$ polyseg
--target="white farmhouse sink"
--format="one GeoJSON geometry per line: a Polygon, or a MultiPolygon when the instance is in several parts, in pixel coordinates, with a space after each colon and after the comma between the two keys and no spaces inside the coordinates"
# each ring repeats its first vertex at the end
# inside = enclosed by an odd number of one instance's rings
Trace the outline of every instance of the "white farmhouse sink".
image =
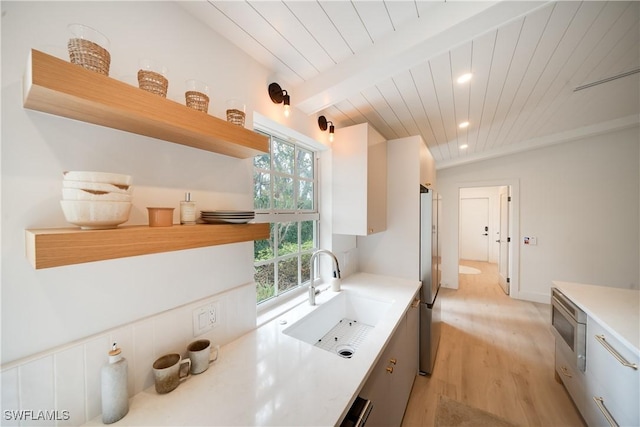
{"type": "Polygon", "coordinates": [[[321,304],[313,311],[282,331],[285,334],[310,344],[318,346],[326,350],[338,353],[344,357],[350,357],[361,340],[365,337],[367,332],[374,327],[384,315],[391,305],[391,301],[383,301],[348,292],[343,290],[339,295],[321,304]],[[331,345],[323,345],[322,341],[329,332],[332,332],[331,345]],[[342,324],[348,327],[352,324],[357,331],[340,331],[342,324]],[[351,350],[346,352],[350,355],[346,356],[340,350],[347,347],[351,350]],[[335,330],[336,337],[333,336],[335,330]]]}

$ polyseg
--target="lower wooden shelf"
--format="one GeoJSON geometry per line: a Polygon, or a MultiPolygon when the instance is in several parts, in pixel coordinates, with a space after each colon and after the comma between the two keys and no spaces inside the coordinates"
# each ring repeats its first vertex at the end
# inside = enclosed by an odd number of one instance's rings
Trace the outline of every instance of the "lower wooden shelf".
{"type": "Polygon", "coordinates": [[[36,229],[26,230],[26,247],[27,257],[35,269],[39,269],[97,261],[148,254],[173,251],[265,239],[269,238],[270,228],[267,222],[257,224],[217,224],[175,225],[171,227],[125,226],[107,230],[82,230],[78,228],[36,229]]]}

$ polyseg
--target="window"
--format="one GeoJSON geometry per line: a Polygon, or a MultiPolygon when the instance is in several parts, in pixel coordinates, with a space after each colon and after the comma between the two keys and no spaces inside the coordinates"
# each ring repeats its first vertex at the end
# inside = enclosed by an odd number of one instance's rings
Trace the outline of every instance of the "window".
{"type": "Polygon", "coordinates": [[[316,156],[314,152],[281,137],[262,132],[270,138],[270,153],[254,157],[254,206],[257,222],[270,222],[270,238],[254,242],[255,281],[257,288],[257,304],[277,298],[309,281],[309,262],[311,255],[318,245],[317,174],[316,156]]]}

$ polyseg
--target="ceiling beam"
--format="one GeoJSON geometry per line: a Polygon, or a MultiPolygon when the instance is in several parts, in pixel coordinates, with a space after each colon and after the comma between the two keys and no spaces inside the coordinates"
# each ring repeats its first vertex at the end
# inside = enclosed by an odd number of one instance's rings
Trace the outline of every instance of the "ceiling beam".
{"type": "Polygon", "coordinates": [[[334,66],[315,77],[295,87],[295,106],[307,114],[316,113],[384,80],[394,75],[400,70],[411,68],[452,48],[505,24],[547,4],[547,1],[519,1],[481,2],[466,1],[443,3],[440,7],[431,9],[436,13],[421,18],[411,25],[376,43],[368,49],[334,66]]]}

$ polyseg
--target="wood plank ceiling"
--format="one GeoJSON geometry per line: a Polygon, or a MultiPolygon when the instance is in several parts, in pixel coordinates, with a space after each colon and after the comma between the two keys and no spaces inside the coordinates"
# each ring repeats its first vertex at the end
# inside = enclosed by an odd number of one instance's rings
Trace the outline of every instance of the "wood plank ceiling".
{"type": "Polygon", "coordinates": [[[640,74],[632,73],[640,69],[640,3],[635,1],[485,2],[453,2],[385,0],[359,1],[210,1],[178,2],[183,7],[275,73],[279,82],[291,95],[292,105],[313,116],[324,115],[339,128],[368,121],[388,139],[421,135],[441,168],[637,124],[640,111],[640,74]],[[630,75],[577,91],[576,87],[623,74],[630,75]],[[472,72],[471,81],[461,84],[456,82],[459,75],[472,72]],[[458,126],[463,122],[470,123],[465,129],[458,126]]]}

